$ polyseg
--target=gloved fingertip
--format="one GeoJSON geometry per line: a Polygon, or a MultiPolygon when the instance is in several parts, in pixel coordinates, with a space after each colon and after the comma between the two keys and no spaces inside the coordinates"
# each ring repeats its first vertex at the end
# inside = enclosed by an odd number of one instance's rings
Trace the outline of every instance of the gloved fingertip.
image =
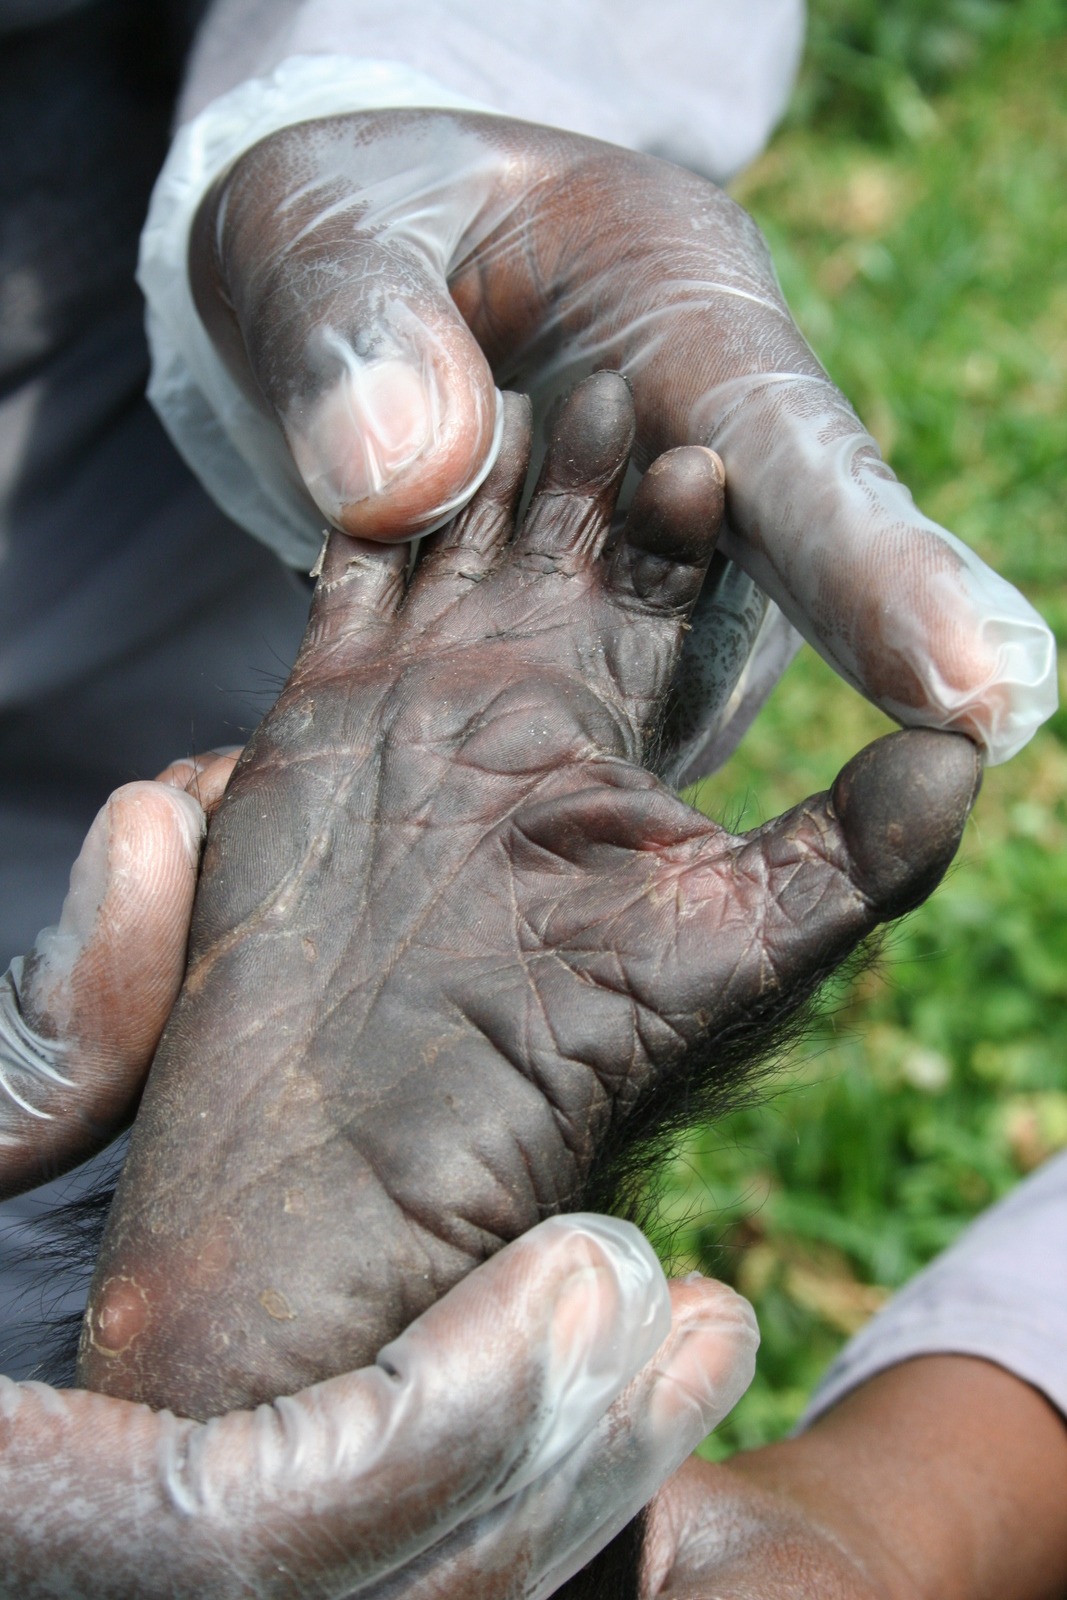
{"type": "Polygon", "coordinates": [[[996,610],[991,607],[974,628],[971,651],[973,657],[972,680],[975,685],[967,696],[955,686],[943,694],[942,726],[967,734],[981,746],[988,766],[1003,764],[1022,749],[1058,708],[1056,644],[1051,630],[1026,601],[994,574],[988,574],[986,588],[995,588],[996,610]]]}
{"type": "Polygon", "coordinates": [[[696,1407],[692,1423],[698,1441],[713,1429],[735,1406],[752,1382],[760,1337],[757,1319],[751,1304],[729,1286],[715,1280],[690,1280],[672,1285],[673,1327],[656,1367],[668,1381],[669,1398],[664,1402],[673,1410],[680,1404],[696,1407]]]}
{"type": "Polygon", "coordinates": [[[194,781],[220,760],[234,760],[243,753],[243,745],[235,744],[215,747],[198,755],[184,755],[173,759],[156,775],[154,782],[183,790],[194,786],[194,781]]]}
{"type": "Polygon", "coordinates": [[[457,362],[445,362],[443,372],[427,361],[419,365],[397,358],[363,362],[350,352],[340,376],[312,403],[295,406],[284,421],[295,462],[314,501],[332,524],[353,537],[386,542],[409,540],[442,524],[466,504],[491,470],[501,446],[503,405],[487,370],[458,370],[457,362]]]}
{"type": "Polygon", "coordinates": [[[167,800],[175,811],[178,831],[189,855],[197,859],[206,834],[207,820],[203,804],[195,792],[175,790],[168,794],[167,800]]]}
{"type": "Polygon", "coordinates": [[[671,1306],[666,1281],[653,1249],[637,1228],[618,1219],[589,1213],[552,1219],[533,1232],[558,1256],[552,1266],[552,1316],[545,1372],[542,1422],[519,1476],[509,1482],[509,1494],[541,1474],[596,1423],[626,1385],[656,1353],[671,1330],[671,1306]]]}
{"type": "Polygon", "coordinates": [[[201,847],[206,829],[205,813],[193,795],[157,782],[138,781],[116,790],[97,815],[71,873],[70,888],[57,925],[40,933],[30,965],[32,1000],[38,1013],[50,1017],[61,1036],[77,1038],[88,1055],[140,1067],[149,1058],[180,985],[201,847]]]}
{"type": "Polygon", "coordinates": [[[101,928],[101,919],[113,887],[122,890],[152,872],[154,863],[171,861],[174,846],[195,871],[206,827],[204,812],[193,795],[157,782],[139,781],[125,785],[112,794],[94,818],[70,874],[69,885],[57,925],[43,930],[36,941],[32,966],[34,991],[43,994],[66,980],[101,928]]]}
{"type": "Polygon", "coordinates": [[[577,1353],[587,1373],[599,1364],[614,1371],[637,1370],[666,1337],[670,1327],[670,1304],[664,1272],[649,1242],[636,1227],[618,1218],[591,1213],[578,1213],[559,1220],[571,1233],[567,1246],[572,1268],[557,1292],[553,1323],[556,1342],[563,1365],[569,1366],[577,1353]]]}
{"type": "Polygon", "coordinates": [[[144,780],[129,783],[114,792],[104,807],[108,814],[113,856],[121,851],[135,867],[144,864],[152,854],[168,853],[171,841],[188,857],[198,859],[206,830],[205,812],[195,791],[158,782],[144,780]]]}

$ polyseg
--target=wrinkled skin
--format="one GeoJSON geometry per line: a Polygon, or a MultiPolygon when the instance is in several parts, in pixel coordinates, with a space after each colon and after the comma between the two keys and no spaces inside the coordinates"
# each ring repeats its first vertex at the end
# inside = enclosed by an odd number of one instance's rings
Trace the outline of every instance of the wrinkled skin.
{"type": "Polygon", "coordinates": [[[196,1417],[300,1388],[312,1379],[358,1366],[498,1246],[575,1201],[606,1132],[645,1094],[681,1075],[688,1051],[775,999],[806,990],[875,926],[928,894],[952,857],[979,778],[978,754],[963,737],[918,731],[891,736],[849,763],[833,791],[738,839],[683,804],[641,766],[709,558],[722,505],[721,467],[706,449],[671,451],[646,474],[621,534],[610,540],[611,513],[633,439],[633,404],[621,378],[597,374],[565,406],[528,517],[508,543],[528,452],[527,410],[510,399],[502,458],[475,503],[427,549],[409,584],[405,550],[331,538],[303,649],[277,704],[254,737],[212,822],[194,917],[186,982],[152,1070],[95,1280],[82,1341],[82,1382],[196,1417]]]}

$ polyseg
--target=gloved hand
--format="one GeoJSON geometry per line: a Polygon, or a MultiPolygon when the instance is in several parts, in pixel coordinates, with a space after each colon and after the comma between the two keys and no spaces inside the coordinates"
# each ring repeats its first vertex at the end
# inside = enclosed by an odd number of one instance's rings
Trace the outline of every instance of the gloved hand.
{"type": "Polygon", "coordinates": [[[58,926],[42,931],[30,956],[16,959],[0,980],[0,1196],[9,1196],[63,1173],[106,1146],[132,1119],[157,1042],[180,988],[205,819],[222,793],[237,756],[213,752],[194,761],[175,762],[156,782],[132,782],[114,793],[96,817],[75,864],[58,926]]]}
{"type": "MultiPolygon", "coordinates": [[[[243,155],[203,201],[193,232],[189,265],[199,312],[234,378],[278,420],[306,486],[326,517],[356,536],[390,540],[424,531],[469,497],[492,460],[500,409],[493,380],[548,394],[595,366],[620,368],[634,386],[639,464],[680,443],[712,444],[726,465],[729,521],[720,545],[841,674],[900,722],[964,731],[996,762],[1018,750],[1055,706],[1054,657],[1050,633],[1023,598],[953,538],[921,515],[808,348],[784,306],[759,230],[719,189],[681,169],[589,139],[508,119],[453,112],[414,110],[350,114],[284,128],[243,155]]],[[[735,583],[698,610],[680,684],[691,730],[678,770],[690,779],[722,757],[697,735],[719,720],[764,617],[759,595],[735,583]]],[[[768,648],[777,662],[789,657],[778,629],[768,648]]]]}
{"type": "Polygon", "coordinates": [[[735,1402],[750,1381],[757,1338],[751,1310],[732,1291],[701,1279],[667,1287],[650,1247],[632,1226],[609,1218],[580,1216],[544,1222],[470,1275],[381,1353],[375,1366],[319,1384],[296,1396],[200,1424],[101,1395],[0,1381],[2,1428],[0,1535],[5,1553],[0,1593],[13,1596],[180,1597],[393,1596],[483,1600],[506,1596],[545,1597],[613,1535],[735,1402]]]}

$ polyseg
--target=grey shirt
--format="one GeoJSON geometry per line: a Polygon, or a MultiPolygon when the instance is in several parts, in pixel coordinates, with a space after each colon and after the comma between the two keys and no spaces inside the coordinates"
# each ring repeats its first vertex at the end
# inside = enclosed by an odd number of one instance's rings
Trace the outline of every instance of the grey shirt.
{"type": "Polygon", "coordinates": [[[510,116],[568,129],[664,157],[723,182],[757,156],[785,107],[800,59],[805,23],[804,0],[572,0],[530,0],[502,5],[497,0],[242,0],[214,0],[192,55],[179,113],[184,121],[244,79],[265,76],[288,56],[333,54],[402,64],[435,80],[443,87],[510,116]]]}
{"type": "Polygon", "coordinates": [[[954,1244],[905,1287],[846,1347],[824,1378],[802,1421],[807,1426],[852,1390],[893,1365],[922,1355],[963,1354],[993,1361],[1038,1389],[1067,1416],[1067,1151],[1057,1155],[969,1227],[954,1244]]]}

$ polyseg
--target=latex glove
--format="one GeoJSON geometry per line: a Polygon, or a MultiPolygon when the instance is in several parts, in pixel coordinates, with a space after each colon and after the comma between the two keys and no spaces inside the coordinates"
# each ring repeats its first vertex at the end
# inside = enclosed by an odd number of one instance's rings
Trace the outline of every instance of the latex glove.
{"type": "MultiPolygon", "coordinates": [[[[917,510],[838,391],[831,385],[787,313],[761,235],[748,217],[712,184],[654,159],[556,130],[479,114],[412,110],[350,114],[282,129],[241,157],[203,202],[193,232],[189,264],[199,312],[236,381],[277,419],[306,487],[323,516],[358,537],[393,540],[431,527],[472,493],[491,461],[499,413],[494,381],[549,394],[595,366],[619,367],[634,386],[639,464],[680,443],[712,444],[726,465],[729,519],[720,545],[839,673],[901,723],[964,731],[996,762],[1017,751],[1055,706],[1054,653],[1049,630],[1017,592],[917,510]]],[[[713,593],[694,619],[694,641],[679,682],[691,725],[678,773],[690,779],[722,757],[712,735],[744,688],[737,676],[765,620],[761,594],[735,581],[720,604],[713,593]]],[[[773,627],[776,666],[790,653],[773,627]]]]}
{"type": "Polygon", "coordinates": [[[654,1255],[637,1230],[615,1219],[582,1216],[546,1221],[471,1274],[381,1353],[374,1367],[316,1385],[299,1395],[200,1424],[103,1396],[0,1381],[0,1532],[5,1554],[0,1593],[26,1600],[39,1596],[191,1598],[405,1595],[454,1600],[544,1596],[603,1544],[732,1405],[751,1379],[757,1334],[750,1309],[727,1288],[700,1280],[668,1289],[654,1255]]]}
{"type": "Polygon", "coordinates": [[[222,793],[237,756],[212,752],[196,761],[174,763],[157,782],[132,782],[114,793],[96,817],[74,867],[58,926],[42,931],[30,956],[16,959],[0,979],[0,1195],[7,1196],[60,1175],[104,1147],[132,1120],[158,1039],[180,988],[205,818],[222,793]]]}

